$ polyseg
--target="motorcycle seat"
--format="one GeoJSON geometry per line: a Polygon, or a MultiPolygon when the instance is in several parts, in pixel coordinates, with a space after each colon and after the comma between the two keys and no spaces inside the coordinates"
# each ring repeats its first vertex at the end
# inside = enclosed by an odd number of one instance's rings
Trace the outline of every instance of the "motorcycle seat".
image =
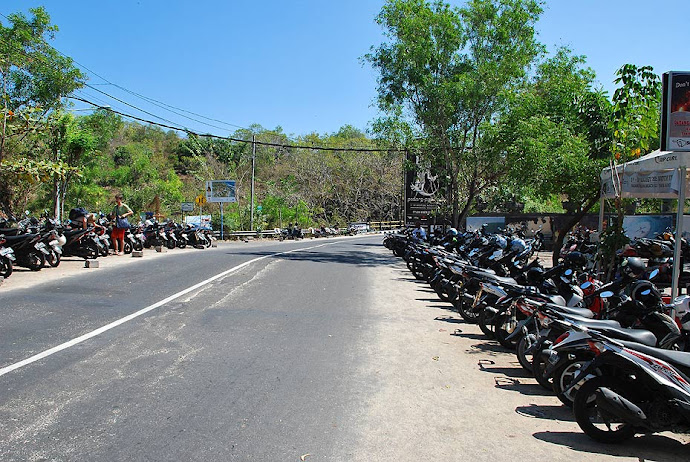
{"type": "MultiPolygon", "coordinates": [[[[566,316],[570,317],[579,322],[586,322],[593,321],[594,313],[590,310],[586,308],[569,307],[550,303],[546,306],[566,316]]],[[[620,324],[614,321],[617,326],[620,327],[620,324]]]]}
{"type": "Polygon", "coordinates": [[[608,327],[603,326],[601,327],[592,327],[592,329],[596,330],[607,336],[616,339],[634,342],[652,347],[657,344],[656,336],[650,331],[643,329],[620,328],[608,327]]]}
{"type": "Polygon", "coordinates": [[[502,277],[482,270],[480,271],[475,271],[474,274],[479,278],[486,279],[490,281],[492,280],[496,282],[511,285],[518,285],[515,279],[510,277],[502,277]]]}
{"type": "Polygon", "coordinates": [[[690,376],[690,352],[686,352],[662,349],[634,342],[623,342],[626,347],[649,355],[667,362],[680,369],[687,375],[690,376]]]}
{"type": "Polygon", "coordinates": [[[9,245],[26,240],[30,240],[36,237],[38,235],[36,234],[21,234],[12,236],[5,235],[6,243],[9,245]]]}

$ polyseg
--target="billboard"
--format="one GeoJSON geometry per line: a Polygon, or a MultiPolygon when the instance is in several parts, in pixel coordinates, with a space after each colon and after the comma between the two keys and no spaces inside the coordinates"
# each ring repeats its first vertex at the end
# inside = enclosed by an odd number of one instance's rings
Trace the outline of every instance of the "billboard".
{"type": "Polygon", "coordinates": [[[206,182],[206,200],[209,202],[236,202],[236,182],[233,180],[214,180],[206,182]]]}
{"type": "Polygon", "coordinates": [[[440,188],[440,179],[438,174],[434,175],[430,165],[426,165],[421,163],[416,155],[407,153],[407,163],[415,164],[413,168],[405,172],[405,224],[409,226],[418,221],[425,226],[433,224],[444,224],[444,217],[438,217],[439,206],[443,200],[440,188]]]}
{"type": "Polygon", "coordinates": [[[690,151],[690,72],[668,72],[663,74],[662,79],[663,88],[661,150],[668,151],[690,151]]]}
{"type": "Polygon", "coordinates": [[[623,222],[623,229],[626,235],[632,240],[640,238],[654,238],[659,234],[669,229],[673,229],[675,224],[674,215],[625,215],[623,222]]]}
{"type": "Polygon", "coordinates": [[[211,230],[212,228],[211,222],[212,216],[210,215],[196,215],[192,216],[186,216],[184,221],[187,224],[196,226],[202,229],[206,229],[211,230]]]}

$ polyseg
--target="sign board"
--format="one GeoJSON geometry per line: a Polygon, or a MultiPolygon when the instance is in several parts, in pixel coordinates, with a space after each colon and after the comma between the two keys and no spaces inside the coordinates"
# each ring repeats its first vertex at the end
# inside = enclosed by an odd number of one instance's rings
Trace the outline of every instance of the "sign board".
{"type": "Polygon", "coordinates": [[[440,189],[440,178],[438,174],[432,175],[431,166],[420,163],[418,157],[412,154],[408,153],[407,162],[414,164],[414,169],[406,171],[405,206],[405,224],[409,226],[413,225],[417,221],[426,226],[437,223],[441,224],[444,222],[443,218],[437,219],[438,210],[442,200],[442,195],[440,189]]]}
{"type": "Polygon", "coordinates": [[[663,96],[662,104],[661,149],[671,151],[690,151],[690,72],[668,72],[663,74],[662,78],[663,96]]]}
{"type": "Polygon", "coordinates": [[[625,215],[623,221],[623,229],[625,233],[630,239],[649,238],[654,238],[659,234],[667,230],[673,228],[675,224],[674,215],[625,215]]]}
{"type": "Polygon", "coordinates": [[[181,211],[184,212],[190,212],[194,210],[194,202],[182,202],[181,205],[181,211]]]}
{"type": "Polygon", "coordinates": [[[220,202],[224,203],[229,202],[236,202],[236,182],[233,180],[213,180],[206,182],[206,200],[209,202],[220,202]]]}
{"type": "Polygon", "coordinates": [[[256,208],[257,211],[260,212],[262,211],[262,206],[260,205],[259,204],[256,208]]]}
{"type": "Polygon", "coordinates": [[[203,206],[207,201],[206,197],[204,195],[200,195],[196,197],[195,200],[196,205],[201,206],[203,206]]]}
{"type": "Polygon", "coordinates": [[[192,225],[197,226],[203,229],[212,229],[211,222],[211,215],[197,215],[193,216],[185,216],[185,223],[192,225]]]}
{"type": "Polygon", "coordinates": [[[486,231],[490,233],[495,233],[500,228],[505,227],[505,217],[489,217],[476,216],[472,217],[467,217],[466,222],[466,227],[467,231],[476,231],[481,229],[482,225],[487,224],[486,231]]]}
{"type": "Polygon", "coordinates": [[[623,173],[616,178],[620,180],[620,185],[614,185],[613,180],[611,177],[605,179],[602,183],[601,196],[608,198],[615,197],[615,192],[620,192],[622,197],[651,198],[677,198],[679,190],[680,180],[677,169],[672,170],[664,170],[648,172],[623,173]]]}

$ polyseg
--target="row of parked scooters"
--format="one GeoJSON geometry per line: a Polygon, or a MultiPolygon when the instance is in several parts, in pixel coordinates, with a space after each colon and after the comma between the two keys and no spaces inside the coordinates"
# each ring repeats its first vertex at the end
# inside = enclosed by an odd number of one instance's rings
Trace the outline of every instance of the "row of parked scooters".
{"type": "Polygon", "coordinates": [[[567,253],[556,266],[546,269],[528,252],[511,251],[513,237],[510,233],[495,235],[478,232],[461,234],[456,246],[432,246],[415,238],[409,233],[387,234],[383,244],[404,260],[416,278],[427,282],[443,301],[449,302],[466,322],[477,323],[486,337],[515,352],[522,367],[532,373],[541,386],[557,395],[564,404],[572,407],[579,427],[593,439],[606,443],[621,442],[637,434],[667,431],[690,434],[690,297],[686,295],[673,299],[660,293],[653,282],[659,275],[659,268],[649,268],[641,258],[622,257],[614,280],[605,284],[597,279],[590,259],[577,250],[567,253]],[[503,252],[497,253],[488,243],[504,239],[508,242],[503,252]]]}
{"type": "MultiPolygon", "coordinates": [[[[32,217],[27,215],[21,220],[0,220],[0,277],[8,278],[12,273],[14,266],[21,266],[37,272],[46,266],[57,267],[63,257],[74,257],[86,259],[92,259],[109,256],[112,248],[112,223],[105,215],[99,214],[84,227],[69,221],[61,223],[54,219],[44,216],[40,218],[32,217]]],[[[184,225],[173,222],[160,223],[150,219],[129,227],[125,233],[123,250],[126,255],[147,248],[162,246],[169,249],[186,247],[205,248],[210,247],[215,239],[210,231],[191,225],[184,225]]]]}

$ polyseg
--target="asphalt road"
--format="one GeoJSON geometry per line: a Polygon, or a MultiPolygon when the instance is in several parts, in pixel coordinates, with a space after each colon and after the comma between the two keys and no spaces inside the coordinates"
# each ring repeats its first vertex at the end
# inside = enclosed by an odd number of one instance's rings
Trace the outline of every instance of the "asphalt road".
{"type": "Polygon", "coordinates": [[[423,284],[414,280],[402,262],[381,246],[381,236],[275,243],[224,245],[216,249],[147,255],[144,259],[109,260],[96,270],[79,270],[42,284],[40,274],[30,274],[31,285],[18,279],[0,286],[0,461],[378,461],[513,461],[524,456],[534,460],[589,461],[687,460],[690,441],[671,434],[639,437],[627,445],[614,447],[595,444],[580,432],[570,413],[519,368],[514,355],[483,339],[477,326],[465,324],[423,284]],[[95,329],[109,328],[90,338],[95,329]],[[39,356],[55,346],[53,354],[39,356]]]}
{"type": "Polygon", "coordinates": [[[266,257],[201,287],[120,326],[0,377],[0,460],[296,460],[307,453],[320,454],[320,460],[336,460],[336,453],[353,441],[351,421],[361,388],[351,393],[351,382],[356,375],[355,351],[367,341],[366,314],[369,294],[362,267],[378,264],[382,257],[367,251],[367,246],[381,241],[376,239],[313,241],[226,247],[176,255],[171,252],[166,258],[95,271],[29,288],[1,293],[0,369],[97,329],[222,272],[259,257],[266,257]]]}

